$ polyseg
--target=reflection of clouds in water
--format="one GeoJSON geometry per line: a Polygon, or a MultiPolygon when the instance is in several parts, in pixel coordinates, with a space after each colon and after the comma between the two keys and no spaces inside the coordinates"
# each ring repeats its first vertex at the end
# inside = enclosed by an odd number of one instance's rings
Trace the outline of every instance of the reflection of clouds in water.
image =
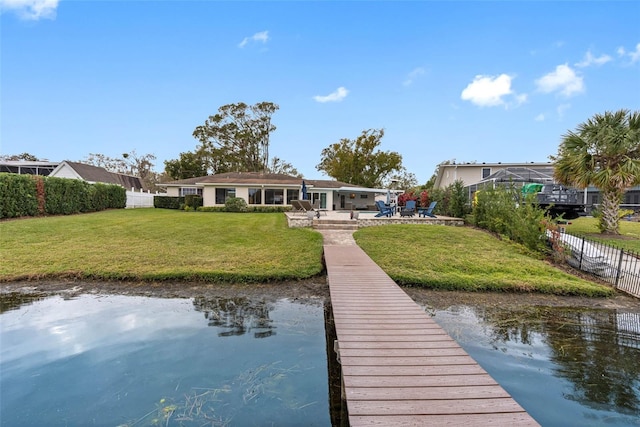
{"type": "Polygon", "coordinates": [[[29,306],[27,315],[22,310],[11,310],[0,315],[0,329],[2,336],[2,348],[0,352],[0,361],[4,363],[37,354],[43,363],[88,351],[98,346],[143,341],[169,335],[167,331],[174,329],[195,328],[203,327],[201,319],[193,310],[191,300],[185,299],[159,299],[140,297],[82,295],[76,298],[65,300],[59,297],[53,297],[38,301],[29,306]]]}

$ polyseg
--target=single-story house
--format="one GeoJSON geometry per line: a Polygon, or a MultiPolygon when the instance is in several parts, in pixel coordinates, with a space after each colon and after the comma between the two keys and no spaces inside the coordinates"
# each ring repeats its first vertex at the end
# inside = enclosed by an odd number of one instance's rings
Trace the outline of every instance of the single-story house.
{"type": "Polygon", "coordinates": [[[113,184],[119,185],[130,191],[141,191],[143,187],[141,179],[135,176],[118,173],[110,172],[103,168],[82,163],[67,161],[62,161],[48,176],[53,177],[75,179],[80,179],[92,184],[96,183],[113,184]]]}
{"type": "Polygon", "coordinates": [[[248,205],[272,206],[282,205],[287,206],[291,204],[291,200],[302,199],[302,186],[304,181],[307,193],[307,199],[318,204],[321,209],[332,210],[376,210],[375,203],[376,195],[386,194],[388,190],[365,188],[334,180],[310,180],[282,174],[251,172],[232,172],[186,179],[164,183],[157,184],[166,188],[167,195],[176,197],[191,194],[203,196],[203,206],[223,206],[228,198],[239,197],[245,200],[248,205]]]}

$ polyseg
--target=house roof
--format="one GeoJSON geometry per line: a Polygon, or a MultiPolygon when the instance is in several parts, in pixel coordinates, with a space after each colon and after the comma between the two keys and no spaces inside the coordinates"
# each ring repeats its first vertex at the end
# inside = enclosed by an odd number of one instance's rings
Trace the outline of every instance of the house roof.
{"type": "Polygon", "coordinates": [[[507,167],[498,170],[480,182],[481,183],[489,181],[500,182],[505,182],[509,181],[518,182],[554,182],[554,167],[549,164],[541,166],[535,167],[507,167]]]}
{"type": "Polygon", "coordinates": [[[502,169],[523,168],[535,169],[546,168],[553,168],[554,167],[553,163],[547,162],[526,162],[514,163],[516,162],[508,163],[501,162],[493,163],[488,163],[484,162],[480,163],[476,162],[468,162],[464,163],[442,163],[438,165],[437,174],[434,186],[439,189],[446,169],[459,168],[490,168],[494,169],[498,168],[502,169]]]}
{"type": "Polygon", "coordinates": [[[132,188],[139,189],[143,188],[142,183],[139,177],[118,173],[110,172],[103,168],[78,162],[64,161],[55,170],[59,169],[66,165],[73,169],[79,177],[86,181],[120,185],[126,188],[132,188]]]}
{"type": "Polygon", "coordinates": [[[256,172],[231,172],[225,173],[179,180],[158,184],[160,186],[196,186],[226,184],[231,185],[276,185],[297,187],[301,185],[303,180],[308,187],[313,188],[336,189],[344,187],[356,187],[355,185],[333,180],[310,180],[283,174],[264,173],[256,172]]]}

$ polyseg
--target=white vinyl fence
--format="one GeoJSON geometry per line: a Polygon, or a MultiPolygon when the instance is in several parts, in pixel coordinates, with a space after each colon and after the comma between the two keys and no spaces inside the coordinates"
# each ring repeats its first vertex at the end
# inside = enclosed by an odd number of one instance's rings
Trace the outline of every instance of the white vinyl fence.
{"type": "Polygon", "coordinates": [[[162,196],[167,194],[162,193],[158,193],[144,192],[141,190],[137,192],[132,189],[126,191],[127,200],[126,203],[126,208],[154,208],[154,196],[162,196]]]}

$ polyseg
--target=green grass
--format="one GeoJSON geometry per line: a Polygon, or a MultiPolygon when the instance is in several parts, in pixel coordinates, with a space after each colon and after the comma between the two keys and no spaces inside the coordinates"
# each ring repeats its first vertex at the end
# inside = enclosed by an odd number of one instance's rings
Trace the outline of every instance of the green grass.
{"type": "Polygon", "coordinates": [[[541,260],[535,259],[522,253],[515,245],[501,241],[482,231],[467,227],[453,227],[426,225],[391,225],[360,229],[354,235],[357,242],[376,263],[399,284],[452,290],[537,292],[564,295],[611,296],[614,292],[611,288],[588,281],[566,273],[541,260]]]}
{"type": "Polygon", "coordinates": [[[598,219],[591,217],[582,217],[574,220],[570,220],[571,224],[567,226],[567,232],[580,235],[584,235],[589,239],[601,242],[624,249],[640,253],[640,223],[623,220],[620,221],[620,236],[613,236],[601,234],[598,229],[598,219]]]}
{"type": "Polygon", "coordinates": [[[0,222],[0,281],[51,278],[83,278],[107,280],[138,280],[149,281],[172,280],[199,280],[217,282],[237,282],[300,279],[312,277],[322,272],[322,235],[309,229],[288,229],[283,213],[248,213],[244,214],[188,212],[158,209],[138,209],[134,210],[114,210],[89,214],[27,219],[0,222]]]}
{"type": "MultiPolygon", "coordinates": [[[[247,213],[243,214],[191,212],[159,209],[137,209],[133,210],[115,210],[89,214],[14,220],[0,222],[0,282],[24,280],[75,278],[80,279],[148,281],[265,282],[306,279],[322,273],[322,235],[310,229],[288,229],[283,213],[247,213]]],[[[363,228],[354,234],[358,243],[398,284],[426,286],[439,289],[525,291],[570,295],[607,296],[613,293],[610,288],[567,274],[547,263],[527,256],[515,245],[500,241],[487,233],[467,227],[424,226],[411,224],[363,228]]]]}

